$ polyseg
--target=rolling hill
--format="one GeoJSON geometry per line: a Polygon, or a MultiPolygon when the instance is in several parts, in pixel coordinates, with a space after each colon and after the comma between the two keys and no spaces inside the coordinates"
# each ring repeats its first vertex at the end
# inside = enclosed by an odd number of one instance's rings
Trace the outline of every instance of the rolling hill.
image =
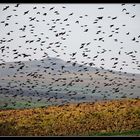
{"type": "Polygon", "coordinates": [[[74,62],[66,62],[63,60],[56,58],[51,58],[41,59],[43,60],[24,61],[1,63],[0,66],[0,108],[16,108],[46,106],[50,105],[70,103],[79,102],[88,102],[100,100],[108,100],[124,98],[139,98],[140,96],[139,92],[140,88],[139,84],[140,82],[140,74],[134,74],[103,69],[79,64],[74,62]]]}

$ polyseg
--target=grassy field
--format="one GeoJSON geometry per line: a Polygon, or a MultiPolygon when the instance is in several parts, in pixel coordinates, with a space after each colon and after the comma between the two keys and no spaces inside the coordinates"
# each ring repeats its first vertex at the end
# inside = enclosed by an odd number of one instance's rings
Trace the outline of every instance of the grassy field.
{"type": "Polygon", "coordinates": [[[140,136],[140,130],[133,130],[131,131],[120,132],[116,132],[112,133],[114,132],[110,133],[112,132],[108,133],[110,132],[106,133],[108,132],[104,133],[95,133],[91,134],[93,133],[89,134],[89,136],[140,136]]]}
{"type": "Polygon", "coordinates": [[[22,109],[10,110],[0,110],[0,135],[7,136],[13,136],[11,135],[18,136],[108,136],[123,135],[140,136],[140,99],[123,99],[121,100],[117,100],[101,102],[92,103],[88,103],[72,104],[60,106],[51,106],[47,108],[22,109]]]}

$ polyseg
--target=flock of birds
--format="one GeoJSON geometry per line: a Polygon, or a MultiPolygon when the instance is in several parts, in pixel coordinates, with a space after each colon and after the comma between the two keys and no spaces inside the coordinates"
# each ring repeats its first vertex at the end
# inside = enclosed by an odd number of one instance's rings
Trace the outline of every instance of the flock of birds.
{"type": "MultiPolygon", "coordinates": [[[[92,51],[89,49],[92,42],[82,42],[80,46],[79,45],[79,50],[82,50],[82,56],[89,62],[81,61],[80,65],[76,60],[76,56],[78,52],[73,52],[69,54],[71,60],[65,61],[59,59],[62,54],[66,55],[67,52],[64,50],[69,47],[63,44],[71,34],[72,30],[68,30],[70,17],[76,13],[71,12],[67,17],[63,19],[59,18],[53,19],[48,24],[46,19],[49,12],[54,13],[56,15],[60,16],[60,12],[56,10],[54,6],[47,9],[48,12],[44,12],[38,11],[38,5],[32,7],[32,10],[37,14],[31,18],[30,13],[31,10],[27,10],[22,13],[23,18],[29,15],[28,20],[29,21],[27,25],[23,25],[17,30],[23,34],[17,38],[22,39],[23,45],[24,46],[19,45],[17,49],[12,49],[9,44],[13,42],[14,38],[9,37],[15,32],[11,28],[6,34],[7,38],[0,38],[0,49],[1,53],[0,64],[0,94],[6,96],[4,97],[9,97],[9,102],[15,106],[17,102],[10,97],[16,98],[23,97],[23,100],[28,100],[24,97],[29,97],[28,104],[31,103],[34,97],[37,97],[37,103],[45,100],[46,104],[50,102],[54,103],[59,101],[63,104],[64,103],[71,102],[72,100],[81,101],[103,99],[112,99],[109,97],[118,98],[124,98],[128,96],[132,96],[136,93],[136,98],[139,98],[140,85],[139,87],[140,77],[136,74],[129,74],[126,72],[120,72],[123,70],[123,66],[128,66],[127,61],[124,60],[120,68],[120,71],[109,70],[103,69],[106,62],[104,58],[99,59],[102,63],[100,68],[96,68],[96,64],[94,62],[103,54],[112,50],[102,49],[101,51],[97,51],[97,55],[92,57],[87,54],[92,51]],[[50,38],[45,32],[37,33],[35,29],[36,27],[34,24],[39,22],[44,22],[45,25],[49,27],[49,31],[54,34],[54,37],[59,40],[53,42],[47,42],[50,38]],[[40,50],[43,55],[41,60],[31,59],[33,55],[37,55],[40,50]],[[13,62],[6,62],[5,58],[10,56],[10,50],[13,54],[13,59],[17,61],[13,62]],[[56,58],[50,57],[48,53],[50,51],[56,54],[56,58]],[[30,47],[25,48],[28,53],[23,52],[18,50],[23,49],[25,44],[30,47]],[[29,58],[28,61],[19,61],[18,62],[18,58],[29,58]],[[57,30],[57,26],[63,25],[60,31],[57,30]],[[38,44],[39,48],[31,46],[32,42],[34,46],[34,44],[38,44]],[[26,33],[29,32],[33,39],[30,39],[26,33]],[[38,14],[39,15],[43,16],[42,20],[37,18],[38,14]],[[32,49],[32,54],[28,52],[32,49]],[[7,71],[6,75],[3,73],[7,71]],[[48,43],[48,45],[44,44],[48,43]],[[60,54],[58,50],[60,50],[60,54]],[[10,72],[8,75],[8,71],[10,72]]],[[[93,39],[94,41],[105,42],[105,40],[102,34],[107,34],[101,30],[102,26],[98,26],[98,22],[104,18],[104,16],[98,16],[93,22],[98,28],[97,35],[101,34],[101,37],[93,39]]],[[[12,20],[12,18],[15,17],[22,16],[17,14],[9,14],[5,20],[0,21],[1,26],[4,28],[8,28],[9,24],[13,24],[18,27],[18,22],[13,23],[7,22],[12,20]]],[[[134,64],[137,66],[137,70],[140,70],[140,65],[139,61],[135,55],[139,52],[136,50],[133,51],[125,52],[125,55],[129,56],[134,64]]],[[[73,22],[78,25],[82,28],[84,33],[89,33],[88,25],[81,25],[81,19],[89,16],[86,14],[78,17],[80,18],[73,22]]],[[[110,23],[109,28],[113,29],[112,32],[108,37],[113,38],[114,34],[119,34],[120,27],[115,27],[115,25],[110,23]]],[[[119,57],[111,57],[110,60],[114,62],[112,68],[116,68],[119,64],[119,57]]],[[[125,12],[126,15],[130,15],[130,18],[134,19],[137,15],[131,15],[124,6],[126,4],[121,4],[122,8],[121,12],[125,12]]],[[[132,42],[139,43],[140,35],[132,37],[132,42]]],[[[23,4],[15,4],[13,11],[16,12],[17,10],[23,4]]],[[[8,5],[3,7],[2,12],[6,12],[12,6],[8,5]]],[[[112,20],[112,21],[118,19],[117,15],[113,17],[110,16],[106,17],[112,20]]],[[[121,47],[117,55],[121,55],[124,47],[121,47]]],[[[104,7],[98,7],[98,10],[104,10],[104,7]]],[[[4,103],[4,107],[8,107],[8,103],[4,103]]],[[[116,37],[113,41],[120,42],[116,37]]],[[[126,36],[129,36],[130,32],[126,32],[126,36]]],[[[66,8],[65,6],[62,6],[62,10],[66,8]]],[[[47,8],[44,5],[42,8],[43,9],[47,8]]],[[[124,43],[121,40],[120,44],[124,43]]],[[[132,6],[136,6],[134,3],[132,6]]],[[[126,26],[124,23],[122,26],[126,26]]],[[[98,48],[102,48],[100,45],[98,48]]],[[[26,105],[30,107],[30,104],[26,105]]]]}

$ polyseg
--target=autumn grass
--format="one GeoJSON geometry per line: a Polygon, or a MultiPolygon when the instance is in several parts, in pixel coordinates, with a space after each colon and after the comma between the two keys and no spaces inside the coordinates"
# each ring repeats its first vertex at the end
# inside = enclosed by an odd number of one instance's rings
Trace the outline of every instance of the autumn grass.
{"type": "Polygon", "coordinates": [[[110,133],[112,132],[104,133],[106,132],[102,133],[95,133],[91,134],[93,133],[89,134],[89,136],[140,136],[140,130],[132,130],[132,131],[118,132],[114,132],[110,133]]]}
{"type": "Polygon", "coordinates": [[[7,136],[15,135],[18,136],[90,136],[107,135],[105,134],[112,135],[119,135],[124,134],[129,135],[135,134],[130,132],[137,132],[136,135],[140,135],[140,99],[123,99],[121,100],[117,100],[101,102],[92,103],[88,103],[72,104],[60,106],[51,106],[47,108],[22,109],[12,110],[0,110],[0,135],[7,136]]]}

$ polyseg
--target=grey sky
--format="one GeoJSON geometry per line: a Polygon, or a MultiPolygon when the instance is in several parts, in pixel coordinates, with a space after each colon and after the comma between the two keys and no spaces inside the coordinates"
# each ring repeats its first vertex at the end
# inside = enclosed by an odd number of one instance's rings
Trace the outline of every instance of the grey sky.
{"type": "Polygon", "coordinates": [[[140,64],[140,43],[136,41],[140,41],[140,37],[138,38],[140,34],[140,4],[136,4],[134,7],[133,4],[127,4],[123,6],[120,4],[20,4],[19,7],[15,7],[16,4],[0,4],[0,22],[5,21],[4,23],[0,23],[0,40],[4,39],[8,40],[13,39],[13,41],[9,42],[4,42],[0,44],[0,48],[3,46],[9,46],[9,48],[2,53],[0,52],[0,59],[7,61],[15,61],[33,59],[41,59],[45,52],[52,57],[56,57],[59,53],[61,59],[66,60],[64,61],[70,60],[70,54],[76,52],[78,53],[75,55],[76,59],[72,61],[82,62],[80,61],[89,62],[93,62],[97,68],[101,66],[108,69],[120,70],[121,66],[123,71],[135,73],[140,73],[140,67],[138,67],[140,64]],[[26,58],[20,57],[16,59],[13,59],[16,55],[13,54],[13,49],[17,49],[19,53],[25,53],[33,55],[26,58]],[[88,59],[82,56],[84,49],[85,48],[92,51],[88,52],[84,52],[92,59],[88,59]],[[112,68],[115,61],[110,59],[113,57],[118,57],[118,63],[116,68],[112,68]],[[59,49],[56,44],[51,45],[51,48],[47,49],[50,43],[60,41],[61,43],[59,49]],[[55,34],[66,31],[66,34],[62,36],[56,37],[55,34]],[[80,49],[82,43],[88,43],[91,42],[90,45],[84,47],[84,48],[80,49]],[[41,47],[40,42],[36,42],[40,37],[42,41],[46,41],[41,47]],[[98,23],[93,24],[97,18],[103,16],[103,20],[98,20],[98,23]],[[134,58],[125,54],[133,51],[134,58]],[[29,21],[29,17],[37,17],[34,21],[29,21]],[[35,40],[31,43],[25,43],[26,40],[35,40]],[[7,10],[3,11],[4,6],[5,7],[9,5],[10,6],[7,10]],[[26,25],[25,31],[18,30],[26,25]],[[99,55],[94,62],[92,57],[99,55]],[[22,14],[29,9],[29,13],[25,15],[22,14]],[[52,20],[61,19],[54,24],[52,20]],[[13,15],[7,21],[6,17],[10,15],[13,15]],[[56,26],[53,30],[49,30],[52,26],[56,26]],[[24,39],[19,37],[25,35],[27,36],[24,39]],[[118,33],[112,32],[117,28],[118,33]],[[102,40],[98,40],[103,36],[104,43],[102,40]],[[116,17],[117,15],[117,19],[112,20],[111,18],[116,17]],[[100,10],[97,8],[104,7],[104,9],[100,10]],[[83,31],[88,28],[88,33],[83,31]],[[61,37],[67,38],[66,40],[62,40],[61,37]],[[56,7],[52,10],[48,10],[52,7],[56,7]],[[102,31],[98,34],[95,33],[100,30],[102,31]],[[53,52],[52,49],[56,50],[58,53],[53,52]],[[103,57],[106,61],[100,61],[103,57]],[[111,29],[109,26],[113,24],[114,25],[111,29]],[[34,29],[33,33],[30,32],[31,29],[34,29]],[[7,33],[11,31],[12,31],[9,36],[7,33]],[[122,11],[125,7],[127,11],[122,11]],[[10,23],[6,27],[5,23],[10,23]],[[56,14],[55,11],[58,11],[59,14],[56,14]],[[134,15],[137,15],[133,18],[130,18],[134,15]],[[46,16],[42,15],[47,12],[46,16]],[[29,26],[31,23],[34,27],[29,26]],[[37,7],[37,9],[33,9],[33,7],[37,7]],[[129,35],[125,34],[129,31],[129,35]],[[112,37],[108,37],[109,35],[113,35],[112,37]],[[117,42],[113,41],[117,38],[117,42]],[[127,61],[125,62],[123,67],[123,61],[127,61]],[[62,8],[63,5],[67,8],[62,8]],[[79,24],[74,22],[79,21],[79,24]],[[71,26],[66,26],[67,23],[71,26]],[[135,36],[135,41],[132,40],[135,36]],[[72,12],[74,14],[69,16],[72,12]],[[13,11],[14,8],[17,11],[13,11]],[[41,14],[37,14],[38,11],[41,14]],[[102,28],[98,28],[99,25],[102,28]],[[63,31],[62,28],[66,28],[63,31]],[[41,33],[45,33],[42,36],[41,33]],[[36,54],[32,53],[36,51],[36,54]],[[43,51],[40,50],[42,47],[43,51]],[[65,22],[64,20],[68,18],[65,22]],[[17,22],[19,24],[14,24],[17,22]],[[65,36],[68,34],[70,36],[65,36]],[[125,13],[129,12],[129,14],[125,13]],[[78,17],[82,16],[82,18],[78,17]],[[67,46],[66,48],[63,46],[67,46]],[[36,50],[32,50],[36,48],[36,50]],[[120,55],[118,54],[120,51],[120,55]],[[35,21],[38,20],[39,22],[35,21]]]}

